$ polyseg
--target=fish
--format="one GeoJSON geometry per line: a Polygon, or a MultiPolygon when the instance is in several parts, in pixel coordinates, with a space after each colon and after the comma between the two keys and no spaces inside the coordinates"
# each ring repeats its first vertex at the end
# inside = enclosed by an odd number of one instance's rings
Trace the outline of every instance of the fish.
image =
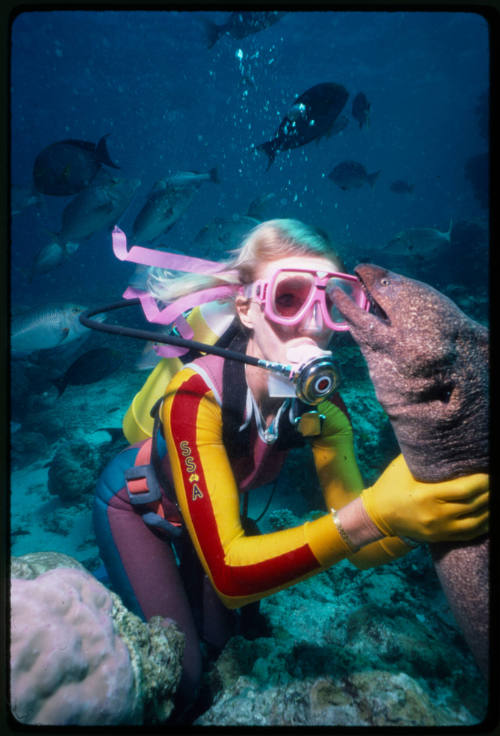
{"type": "Polygon", "coordinates": [[[404,230],[398,233],[390,240],[385,244],[380,247],[384,254],[399,255],[409,255],[419,257],[425,257],[439,253],[449,246],[451,242],[451,236],[453,225],[451,218],[448,231],[444,232],[438,230],[434,228],[421,227],[404,230]]]}
{"type": "Polygon", "coordinates": [[[402,194],[405,193],[409,193],[413,192],[414,185],[410,185],[407,181],[403,180],[396,180],[391,183],[389,188],[393,192],[402,194]]]}
{"type": "Polygon", "coordinates": [[[327,82],[318,84],[310,88],[296,98],[281,122],[273,139],[256,146],[256,149],[266,154],[268,158],[268,171],[274,160],[277,152],[284,151],[299,147],[330,134],[337,119],[345,105],[349,95],[345,87],[339,84],[327,82]]]}
{"type": "Polygon", "coordinates": [[[141,182],[137,179],[128,179],[115,176],[108,175],[98,177],[86,188],[74,197],[65,207],[62,214],[62,227],[56,238],[59,243],[64,244],[90,238],[93,234],[101,230],[110,229],[114,226],[130,204],[135,193],[141,182]]]}
{"type": "Polygon", "coordinates": [[[200,186],[205,182],[209,181],[215,183],[219,182],[217,168],[212,168],[209,172],[202,173],[187,171],[179,171],[164,179],[156,181],[147,198],[146,202],[136,217],[133,226],[132,236],[136,242],[150,242],[173,227],[182,214],[187,210],[200,186]]]}
{"type": "Polygon", "coordinates": [[[345,129],[349,123],[349,118],[344,115],[339,115],[335,121],[330,131],[329,135],[334,136],[332,135],[337,135],[345,129]]]}
{"type": "Polygon", "coordinates": [[[368,174],[364,166],[356,161],[346,160],[336,165],[327,176],[343,190],[349,190],[362,187],[364,184],[368,184],[372,188],[381,170],[368,174]]]}
{"type": "Polygon", "coordinates": [[[36,275],[49,272],[65,261],[72,254],[80,247],[78,243],[67,242],[62,244],[56,241],[47,244],[40,249],[34,259],[29,278],[30,283],[36,275]]]}
{"type": "MultiPolygon", "coordinates": [[[[402,453],[413,476],[424,482],[437,482],[473,473],[489,472],[489,334],[487,328],[470,318],[450,299],[429,285],[371,264],[360,264],[354,269],[372,305],[372,312],[361,310],[350,297],[338,290],[332,295],[333,301],[344,317],[366,361],[378,400],[389,417],[402,453]]],[[[489,537],[485,535],[470,542],[430,544],[430,550],[438,576],[451,608],[480,669],[487,678],[488,666],[489,589],[488,578],[489,537]]]]}
{"type": "Polygon", "coordinates": [[[207,19],[203,19],[206,34],[207,46],[210,50],[221,37],[226,34],[236,39],[241,39],[264,30],[279,21],[286,11],[233,11],[230,15],[227,21],[223,24],[219,25],[207,19]]]}
{"type": "Polygon", "coordinates": [[[354,97],[352,105],[352,116],[358,121],[360,129],[364,125],[369,123],[369,112],[371,105],[368,101],[365,94],[361,92],[354,97]]]}
{"type": "Polygon", "coordinates": [[[60,196],[70,196],[78,193],[87,187],[104,165],[116,169],[120,168],[111,160],[107,147],[106,140],[109,134],[106,134],[97,143],[81,140],[69,139],[55,142],[43,149],[36,157],[33,168],[33,183],[36,190],[44,194],[60,196]]]}
{"type": "Polygon", "coordinates": [[[123,362],[123,354],[119,351],[115,349],[105,347],[103,348],[95,348],[88,351],[79,356],[67,369],[62,375],[57,378],[52,380],[58,391],[58,398],[62,395],[68,385],[86,385],[98,382],[103,379],[116,372],[123,362]]]}
{"type": "Polygon", "coordinates": [[[235,214],[228,218],[216,217],[201,229],[194,238],[193,244],[196,248],[196,252],[200,254],[215,254],[237,248],[253,228],[260,224],[260,220],[246,215],[235,214]]]}
{"type": "Polygon", "coordinates": [[[29,310],[23,314],[14,317],[11,324],[10,344],[12,357],[17,358],[25,357],[41,350],[51,349],[78,339],[89,330],[79,322],[79,316],[87,307],[71,303],[65,303],[61,305],[46,306],[29,310]]]}
{"type": "Polygon", "coordinates": [[[39,192],[28,189],[30,188],[16,187],[12,187],[10,191],[10,213],[12,217],[17,215],[23,212],[30,207],[34,207],[38,209],[44,209],[44,202],[43,197],[39,192]]]}
{"type": "Polygon", "coordinates": [[[142,371],[146,370],[151,371],[160,361],[163,358],[155,352],[155,347],[159,344],[151,341],[146,343],[140,355],[136,360],[134,364],[134,369],[137,371],[142,371]]]}
{"type": "Polygon", "coordinates": [[[265,216],[265,214],[269,209],[271,201],[275,199],[276,196],[274,192],[269,192],[255,197],[250,203],[247,210],[247,216],[260,220],[271,219],[265,216]]]}

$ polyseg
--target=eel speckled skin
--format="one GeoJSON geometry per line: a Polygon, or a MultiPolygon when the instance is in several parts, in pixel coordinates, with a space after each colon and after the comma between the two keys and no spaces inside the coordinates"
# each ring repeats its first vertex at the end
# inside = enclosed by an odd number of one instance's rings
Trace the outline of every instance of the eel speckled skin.
{"type": "MultiPolygon", "coordinates": [[[[488,472],[489,342],[487,329],[461,311],[454,302],[431,286],[370,264],[361,264],[354,270],[362,282],[373,305],[372,312],[362,311],[347,295],[337,290],[334,298],[365,358],[378,399],[391,421],[401,450],[414,477],[425,482],[434,482],[479,472],[488,472]]],[[[471,542],[430,544],[430,548],[438,576],[456,619],[484,675],[488,677],[489,619],[489,538],[484,536],[471,542]]]]}

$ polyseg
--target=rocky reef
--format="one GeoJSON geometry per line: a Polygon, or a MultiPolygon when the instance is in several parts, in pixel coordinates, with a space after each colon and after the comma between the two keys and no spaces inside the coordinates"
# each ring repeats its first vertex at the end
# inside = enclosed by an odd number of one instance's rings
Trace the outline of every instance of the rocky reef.
{"type": "MultiPolygon", "coordinates": [[[[417,549],[402,559],[378,568],[360,571],[345,560],[325,572],[262,601],[260,608],[272,635],[251,640],[239,635],[230,640],[208,674],[206,685],[211,692],[212,704],[194,723],[203,726],[421,726],[470,726],[484,719],[487,706],[487,688],[450,614],[426,549],[417,549]]],[[[274,522],[278,527],[282,520],[275,514],[274,522]]]]}

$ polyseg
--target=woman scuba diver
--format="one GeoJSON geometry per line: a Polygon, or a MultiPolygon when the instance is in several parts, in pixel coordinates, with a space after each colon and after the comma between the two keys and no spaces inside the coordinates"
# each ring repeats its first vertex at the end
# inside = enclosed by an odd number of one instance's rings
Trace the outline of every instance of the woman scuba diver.
{"type": "MultiPolygon", "coordinates": [[[[110,462],[98,480],[93,518],[100,552],[112,584],[130,610],[146,621],[155,615],[174,620],[186,636],[182,677],[176,697],[179,723],[197,696],[202,670],[202,652],[218,653],[230,636],[256,626],[258,600],[324,570],[345,558],[359,568],[374,567],[406,554],[416,542],[469,540],[488,531],[488,476],[480,474],[438,483],[417,483],[400,454],[371,487],[366,488],[355,460],[352,424],[339,393],[328,347],[336,332],[348,329],[331,302],[335,288],[344,288],[363,309],[370,309],[358,278],[344,273],[338,256],[324,235],[296,220],[277,219],[261,223],[251,231],[229,262],[185,267],[203,272],[181,276],[154,268],[140,300],[149,320],[176,324],[178,332],[187,338],[201,334],[195,322],[203,322],[202,338],[206,352],[188,352],[186,347],[164,348],[164,356],[125,415],[124,432],[131,445],[110,462]],[[248,491],[277,479],[288,449],[309,445],[326,506],[323,516],[296,527],[261,534],[245,512],[248,491]],[[209,353],[209,344],[218,338],[219,355],[209,353]],[[156,432],[149,413],[156,403],[156,432]],[[187,305],[195,307],[186,320],[187,305]],[[223,315],[215,327],[217,309],[223,315]],[[279,365],[281,375],[268,369],[279,365]],[[299,369],[308,367],[306,379],[299,369]]],[[[135,246],[127,252],[125,235],[116,228],[113,237],[117,257],[133,261],[133,249],[148,263],[147,250],[135,246]]],[[[159,251],[168,268],[168,254],[159,251]]]]}

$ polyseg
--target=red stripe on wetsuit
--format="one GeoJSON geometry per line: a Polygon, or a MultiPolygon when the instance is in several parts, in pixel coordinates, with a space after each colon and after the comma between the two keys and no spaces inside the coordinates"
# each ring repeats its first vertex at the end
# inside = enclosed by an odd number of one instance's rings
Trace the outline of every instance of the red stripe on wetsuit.
{"type": "Polygon", "coordinates": [[[320,564],[307,544],[270,559],[253,564],[233,566],[226,563],[224,549],[221,542],[200,455],[196,443],[198,412],[200,402],[209,390],[200,375],[193,375],[184,384],[173,400],[170,416],[171,430],[182,471],[184,488],[191,518],[197,538],[210,571],[215,587],[223,594],[229,596],[246,596],[260,593],[277,587],[319,568],[320,564]],[[191,458],[193,462],[186,462],[186,458],[191,458]]]}

